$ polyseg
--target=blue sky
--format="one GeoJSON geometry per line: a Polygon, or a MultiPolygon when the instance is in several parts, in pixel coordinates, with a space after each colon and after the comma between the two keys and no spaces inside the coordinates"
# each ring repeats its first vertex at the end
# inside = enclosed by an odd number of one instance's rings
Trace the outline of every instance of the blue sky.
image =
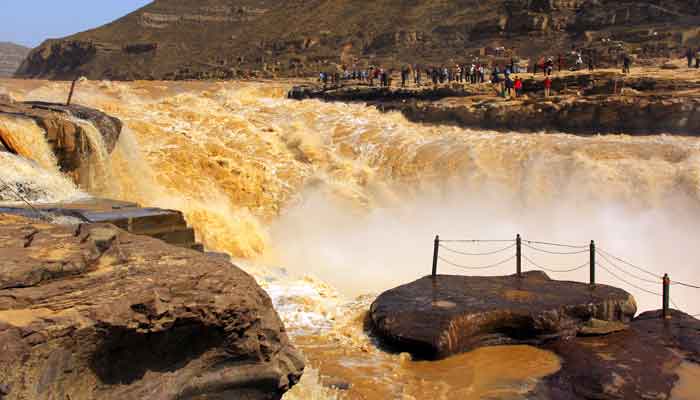
{"type": "Polygon", "coordinates": [[[5,0],[0,0],[0,41],[8,41],[34,48],[45,39],[62,37],[96,27],[112,21],[151,2],[150,0],[5,0]]]}

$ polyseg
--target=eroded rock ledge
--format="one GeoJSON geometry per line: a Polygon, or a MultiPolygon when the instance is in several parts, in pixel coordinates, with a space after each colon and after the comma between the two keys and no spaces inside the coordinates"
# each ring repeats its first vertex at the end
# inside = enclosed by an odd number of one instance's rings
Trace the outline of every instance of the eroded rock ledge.
{"type": "Polygon", "coordinates": [[[396,345],[402,350],[430,359],[442,358],[483,346],[503,344],[539,344],[548,339],[577,335],[591,319],[607,321],[629,322],[636,312],[636,302],[630,294],[620,289],[604,285],[597,285],[593,288],[586,284],[551,280],[545,273],[532,271],[521,276],[481,277],[439,275],[435,277],[428,276],[381,294],[371,306],[370,315],[375,332],[387,341],[396,345]]]}
{"type": "Polygon", "coordinates": [[[18,216],[0,215],[0,253],[3,259],[0,277],[0,399],[187,399],[208,398],[277,399],[300,378],[303,368],[302,358],[289,342],[284,328],[267,295],[250,276],[222,259],[168,245],[159,240],[130,234],[106,224],[86,224],[71,227],[42,224],[18,216]]]}
{"type": "MultiPolygon", "coordinates": [[[[75,182],[85,187],[90,175],[89,169],[96,167],[88,162],[91,155],[104,150],[110,153],[114,150],[120,136],[122,128],[122,122],[117,118],[108,115],[98,110],[78,105],[72,105],[68,106],[61,104],[41,102],[13,102],[0,100],[0,119],[17,120],[30,120],[35,122],[44,132],[62,171],[73,178],[75,182]],[[100,143],[94,143],[95,138],[90,139],[90,135],[80,123],[76,122],[80,120],[90,123],[99,131],[100,143]]],[[[21,148],[14,136],[25,132],[5,132],[0,128],[0,150],[8,151],[26,157],[29,150],[21,148]]]]}

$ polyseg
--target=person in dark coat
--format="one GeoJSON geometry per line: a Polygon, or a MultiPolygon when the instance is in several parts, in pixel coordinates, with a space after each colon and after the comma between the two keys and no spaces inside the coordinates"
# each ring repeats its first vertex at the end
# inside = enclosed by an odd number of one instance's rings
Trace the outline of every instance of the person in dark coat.
{"type": "Polygon", "coordinates": [[[631,71],[631,59],[629,55],[625,54],[623,58],[623,73],[626,74],[630,73],[631,71]]]}
{"type": "Polygon", "coordinates": [[[690,47],[689,46],[686,52],[686,56],[688,65],[688,68],[692,68],[694,54],[693,51],[694,50],[690,47]]]}

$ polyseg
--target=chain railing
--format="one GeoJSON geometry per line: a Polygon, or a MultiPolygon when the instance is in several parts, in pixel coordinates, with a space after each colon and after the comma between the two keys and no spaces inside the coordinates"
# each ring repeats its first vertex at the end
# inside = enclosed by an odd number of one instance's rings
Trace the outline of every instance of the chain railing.
{"type": "MultiPolygon", "coordinates": [[[[516,273],[518,277],[522,276],[523,266],[557,274],[574,272],[589,267],[589,283],[593,288],[596,284],[596,270],[598,266],[613,278],[632,288],[662,298],[663,318],[670,318],[669,303],[679,310],[679,308],[670,296],[670,286],[680,286],[692,289],[700,289],[700,285],[686,282],[672,281],[668,274],[659,274],[618,257],[598,247],[593,239],[589,244],[581,245],[525,240],[518,234],[515,239],[493,240],[480,240],[476,239],[466,240],[445,240],[435,237],[432,270],[432,276],[437,276],[439,262],[464,270],[478,271],[494,269],[515,261],[516,273]],[[579,264],[580,262],[564,265],[550,266],[536,260],[537,255],[578,256],[588,255],[586,262],[579,264]],[[493,256],[502,254],[501,261],[496,262],[466,263],[454,261],[454,257],[468,257],[472,258],[493,256]],[[497,248],[478,251],[454,248],[458,245],[480,245],[483,244],[502,244],[497,248]],[[660,285],[663,291],[659,292],[643,287],[644,284],[660,285]],[[449,255],[441,254],[441,249],[449,255]],[[508,256],[509,251],[516,253],[508,256]],[[528,254],[523,253],[526,249],[528,254]]],[[[691,315],[696,318],[700,314],[691,315]]]]}

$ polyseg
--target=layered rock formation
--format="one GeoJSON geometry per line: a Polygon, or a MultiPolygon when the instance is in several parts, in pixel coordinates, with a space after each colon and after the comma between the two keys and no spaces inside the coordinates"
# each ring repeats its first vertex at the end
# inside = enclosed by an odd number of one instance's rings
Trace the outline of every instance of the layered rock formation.
{"type": "Polygon", "coordinates": [[[87,198],[81,200],[56,204],[34,204],[31,209],[21,202],[20,206],[10,207],[0,207],[0,213],[25,216],[30,218],[57,221],[71,221],[75,223],[107,223],[112,224],[130,233],[141,235],[146,235],[176,246],[202,251],[204,250],[202,244],[196,242],[194,230],[188,226],[182,212],[175,210],[168,210],[156,208],[144,208],[134,203],[98,198],[87,198]]]}
{"type": "Polygon", "coordinates": [[[594,54],[599,64],[614,62],[623,51],[642,58],[680,55],[683,47],[700,45],[700,10],[698,0],[642,1],[583,0],[506,0],[490,1],[464,0],[444,2],[382,0],[364,3],[350,0],[283,1],[255,0],[189,2],[181,0],[157,0],[147,6],[103,27],[58,40],[48,40],[32,52],[18,71],[18,76],[69,79],[82,75],[97,79],[156,79],[229,78],[238,76],[315,74],[320,69],[334,70],[338,65],[353,65],[446,64],[470,59],[476,55],[508,58],[512,55],[527,57],[568,52],[574,46],[594,54]]]}
{"type": "MultiPolygon", "coordinates": [[[[36,102],[19,103],[0,102],[0,118],[12,121],[33,121],[44,131],[62,172],[71,177],[75,182],[83,187],[87,187],[90,175],[90,170],[98,167],[89,163],[90,156],[104,150],[111,153],[116,145],[122,128],[121,121],[100,111],[77,105],[64,106],[60,104],[36,102]],[[100,137],[93,137],[79,121],[83,120],[96,128],[100,137]]],[[[23,148],[18,139],[10,132],[4,131],[0,125],[0,142],[7,151],[29,158],[31,149],[23,148]]]]}
{"type": "Polygon", "coordinates": [[[158,240],[130,234],[106,224],[85,224],[74,226],[47,225],[16,216],[2,215],[0,219],[0,251],[4,257],[0,273],[0,398],[5,400],[24,399],[224,399],[277,399],[300,378],[303,366],[300,356],[291,345],[268,296],[249,275],[222,259],[168,245],[158,240]]]}
{"type": "Polygon", "coordinates": [[[0,77],[8,77],[13,76],[22,62],[29,53],[31,49],[13,43],[5,42],[0,42],[0,77]]]}
{"type": "Polygon", "coordinates": [[[523,276],[491,277],[445,276],[425,277],[414,282],[382,293],[371,306],[370,315],[374,329],[381,337],[407,351],[429,359],[442,358],[483,346],[501,344],[531,344],[558,337],[574,336],[585,327],[592,319],[616,322],[629,322],[636,312],[636,303],[632,296],[623,290],[604,285],[597,285],[593,288],[584,283],[554,281],[541,272],[526,272],[523,276]]]}

